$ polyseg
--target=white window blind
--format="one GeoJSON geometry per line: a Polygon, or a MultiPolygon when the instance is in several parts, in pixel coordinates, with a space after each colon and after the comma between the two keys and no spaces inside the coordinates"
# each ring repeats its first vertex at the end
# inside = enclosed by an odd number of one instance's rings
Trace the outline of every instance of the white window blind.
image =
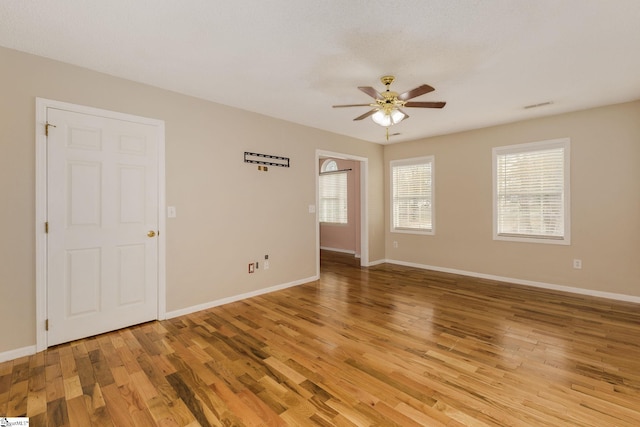
{"type": "Polygon", "coordinates": [[[555,140],[517,146],[502,147],[494,149],[495,211],[495,224],[494,237],[510,240],[537,240],[557,241],[553,243],[568,243],[568,147],[568,140],[555,140]]]}
{"type": "Polygon", "coordinates": [[[348,224],[348,205],[347,198],[348,194],[347,187],[347,172],[337,171],[337,166],[335,161],[329,161],[323,165],[321,174],[319,177],[319,221],[326,223],[348,224]]]}
{"type": "Polygon", "coordinates": [[[421,158],[391,161],[392,217],[392,231],[399,232],[409,232],[431,234],[433,230],[433,156],[421,158]]]}

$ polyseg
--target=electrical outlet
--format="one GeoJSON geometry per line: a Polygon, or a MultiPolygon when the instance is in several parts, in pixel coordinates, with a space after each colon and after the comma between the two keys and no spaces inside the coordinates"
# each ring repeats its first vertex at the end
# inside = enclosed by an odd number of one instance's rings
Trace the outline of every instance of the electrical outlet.
{"type": "Polygon", "coordinates": [[[573,259],[573,268],[576,269],[582,269],[582,263],[581,259],[573,259]]]}
{"type": "Polygon", "coordinates": [[[248,266],[248,273],[250,273],[250,274],[255,272],[255,267],[254,263],[249,263],[248,266]]]}
{"type": "Polygon", "coordinates": [[[264,270],[268,270],[270,266],[268,260],[267,260],[263,262],[263,268],[264,270]]]}
{"type": "Polygon", "coordinates": [[[398,243],[397,241],[393,241],[393,248],[398,248],[398,243]]]}

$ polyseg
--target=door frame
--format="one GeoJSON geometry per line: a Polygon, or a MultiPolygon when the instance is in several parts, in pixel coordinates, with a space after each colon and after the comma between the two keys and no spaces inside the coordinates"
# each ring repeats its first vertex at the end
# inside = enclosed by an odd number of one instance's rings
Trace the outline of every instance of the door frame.
{"type": "Polygon", "coordinates": [[[48,346],[48,334],[46,328],[46,320],[48,316],[48,301],[47,260],[48,256],[47,237],[45,230],[45,223],[48,217],[47,206],[47,138],[45,132],[47,120],[47,108],[53,108],[78,113],[92,115],[150,125],[157,127],[159,136],[158,147],[158,228],[160,232],[158,238],[158,297],[157,320],[166,319],[166,218],[164,214],[166,210],[165,185],[165,125],[163,120],[154,119],[118,112],[41,98],[36,98],[36,116],[35,120],[36,152],[35,176],[36,180],[35,220],[36,288],[36,352],[45,350],[48,346]]]}
{"type": "MultiPolygon", "coordinates": [[[[317,149],[315,159],[315,187],[316,191],[315,204],[319,208],[319,185],[320,159],[324,157],[329,157],[339,159],[352,160],[360,162],[360,257],[360,266],[369,266],[369,243],[368,220],[368,158],[354,155],[317,149]]],[[[320,227],[319,216],[317,213],[318,209],[316,208],[316,276],[320,277],[320,227]]]]}

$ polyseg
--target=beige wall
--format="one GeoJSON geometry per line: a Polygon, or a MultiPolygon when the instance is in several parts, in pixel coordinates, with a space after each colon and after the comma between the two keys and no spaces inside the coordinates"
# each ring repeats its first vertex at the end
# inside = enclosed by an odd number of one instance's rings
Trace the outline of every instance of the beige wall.
{"type": "Polygon", "coordinates": [[[383,146],[324,132],[94,72],[59,62],[0,48],[0,81],[2,85],[0,100],[0,194],[3,206],[0,210],[0,300],[2,304],[2,321],[0,325],[0,353],[35,345],[35,98],[40,97],[164,120],[166,128],[166,204],[177,207],[177,218],[167,220],[167,311],[174,311],[311,277],[316,274],[316,216],[308,213],[308,206],[315,203],[315,174],[316,148],[369,158],[369,257],[372,262],[384,258],[383,146]],[[268,172],[259,172],[256,166],[243,163],[243,151],[281,155],[291,158],[291,168],[270,167],[268,172]],[[263,260],[265,253],[270,255],[270,270],[246,274],[248,262],[263,260]]]}
{"type": "MultiPolygon", "coordinates": [[[[360,240],[359,231],[361,222],[360,213],[360,161],[341,159],[333,159],[337,164],[339,170],[346,169],[350,169],[347,173],[347,224],[342,224],[336,225],[328,223],[320,223],[320,246],[324,248],[335,249],[351,252],[360,256],[360,240]]],[[[321,159],[319,169],[321,170],[322,164],[328,159],[321,159]]]]}
{"type": "Polygon", "coordinates": [[[548,284],[639,297],[640,293],[640,101],[426,139],[385,147],[385,175],[386,259],[548,284]],[[564,137],[571,138],[571,246],[496,241],[492,240],[492,147],[554,139],[564,137]],[[425,155],[435,155],[435,183],[436,235],[420,236],[389,232],[389,161],[425,155]],[[571,267],[574,257],[582,260],[583,268],[577,271],[571,267]],[[398,242],[398,248],[393,247],[393,241],[398,242]]]}

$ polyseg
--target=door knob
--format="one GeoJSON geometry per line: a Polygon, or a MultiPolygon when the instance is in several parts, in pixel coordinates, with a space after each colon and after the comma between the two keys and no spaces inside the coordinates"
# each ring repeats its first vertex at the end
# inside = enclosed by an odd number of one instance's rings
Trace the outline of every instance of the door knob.
{"type": "Polygon", "coordinates": [[[149,232],[148,230],[147,236],[150,237],[154,237],[156,235],[155,231],[151,230],[149,232]]]}

